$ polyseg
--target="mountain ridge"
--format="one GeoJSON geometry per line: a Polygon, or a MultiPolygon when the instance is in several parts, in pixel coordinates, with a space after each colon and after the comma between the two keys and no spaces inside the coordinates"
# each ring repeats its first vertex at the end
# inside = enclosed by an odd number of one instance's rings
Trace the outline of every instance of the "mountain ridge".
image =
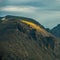
{"type": "MultiPolygon", "coordinates": [[[[3,60],[10,60],[8,59],[13,60],[49,60],[47,59],[51,60],[54,60],[59,59],[55,52],[56,47],[57,48],[55,44],[56,38],[51,34],[49,32],[45,34],[40,30],[38,31],[34,28],[33,28],[28,24],[22,22],[23,18],[20,22],[20,18],[17,20],[10,19],[12,20],[8,19],[3,20],[5,19],[3,19],[0,23],[0,50],[1,48],[0,53],[1,53],[0,56],[1,58],[0,59],[3,60]]],[[[48,32],[46,30],[45,31],[43,27],[40,28],[44,30],[44,32],[48,32]]],[[[35,22],[34,24],[36,24],[35,22]]],[[[25,19],[24,20],[25,22],[25,19]]]]}
{"type": "Polygon", "coordinates": [[[15,18],[20,19],[26,19],[26,21],[33,21],[31,22],[38,24],[36,25],[41,25],[43,27],[42,25],[33,19],[31,18],[24,17],[16,16],[8,15],[4,17],[8,19],[9,17],[11,19],[12,16],[13,18],[17,19],[15,18]]]}

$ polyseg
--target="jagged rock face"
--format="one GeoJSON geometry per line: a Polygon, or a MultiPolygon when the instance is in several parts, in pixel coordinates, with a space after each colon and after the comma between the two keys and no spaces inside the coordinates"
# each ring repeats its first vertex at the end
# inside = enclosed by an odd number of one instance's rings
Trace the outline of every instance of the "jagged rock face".
{"type": "Polygon", "coordinates": [[[57,25],[57,26],[52,29],[52,33],[57,37],[60,38],[60,24],[57,25]]]}
{"type": "Polygon", "coordinates": [[[53,52],[55,47],[55,40],[56,40],[53,35],[52,35],[46,31],[45,31],[41,25],[41,28],[39,24],[39,26],[34,23],[33,24],[31,22],[31,21],[27,24],[28,23],[24,23],[27,21],[23,22],[21,21],[23,20],[12,20],[8,19],[10,20],[4,19],[6,20],[2,20],[0,23],[0,60],[54,60],[58,59],[55,53],[53,52]],[[37,26],[39,29],[39,30],[35,27],[37,26]],[[30,23],[32,24],[33,25],[30,25],[30,23]]]}

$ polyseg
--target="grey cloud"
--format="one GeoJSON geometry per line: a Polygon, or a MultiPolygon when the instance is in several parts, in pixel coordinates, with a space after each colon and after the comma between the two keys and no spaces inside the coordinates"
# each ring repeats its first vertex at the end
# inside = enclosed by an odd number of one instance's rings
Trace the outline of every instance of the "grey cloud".
{"type": "Polygon", "coordinates": [[[0,0],[0,7],[3,6],[7,5],[7,1],[5,0],[0,0]]]}

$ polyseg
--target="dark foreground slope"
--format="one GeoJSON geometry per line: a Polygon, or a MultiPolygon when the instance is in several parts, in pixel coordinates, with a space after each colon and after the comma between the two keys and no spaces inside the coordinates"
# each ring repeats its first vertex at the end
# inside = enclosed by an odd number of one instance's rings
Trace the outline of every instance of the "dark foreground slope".
{"type": "MultiPolygon", "coordinates": [[[[6,20],[8,19],[3,20],[5,19],[1,20],[0,25],[0,60],[59,60],[59,56],[58,58],[54,51],[56,48],[56,43],[55,45],[56,38],[52,35],[46,31],[41,27],[40,27],[38,31],[36,28],[34,28],[26,23],[19,20],[8,20],[10,19],[6,20]]],[[[34,25],[33,23],[32,25],[34,25]]]]}

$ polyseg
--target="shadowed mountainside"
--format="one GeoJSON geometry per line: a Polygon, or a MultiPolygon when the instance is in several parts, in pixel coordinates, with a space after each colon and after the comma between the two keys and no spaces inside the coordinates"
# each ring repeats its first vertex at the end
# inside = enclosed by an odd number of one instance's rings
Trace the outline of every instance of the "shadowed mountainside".
{"type": "Polygon", "coordinates": [[[57,42],[57,38],[54,37],[56,36],[54,36],[50,33],[45,30],[43,26],[34,20],[29,18],[25,18],[21,17],[23,18],[19,17],[11,16],[7,16],[3,18],[2,17],[0,24],[0,60],[59,60],[59,58],[56,54],[55,51],[57,47],[56,46],[57,42]]]}
{"type": "Polygon", "coordinates": [[[54,35],[59,38],[60,38],[60,24],[59,24],[51,30],[54,35]]]}

